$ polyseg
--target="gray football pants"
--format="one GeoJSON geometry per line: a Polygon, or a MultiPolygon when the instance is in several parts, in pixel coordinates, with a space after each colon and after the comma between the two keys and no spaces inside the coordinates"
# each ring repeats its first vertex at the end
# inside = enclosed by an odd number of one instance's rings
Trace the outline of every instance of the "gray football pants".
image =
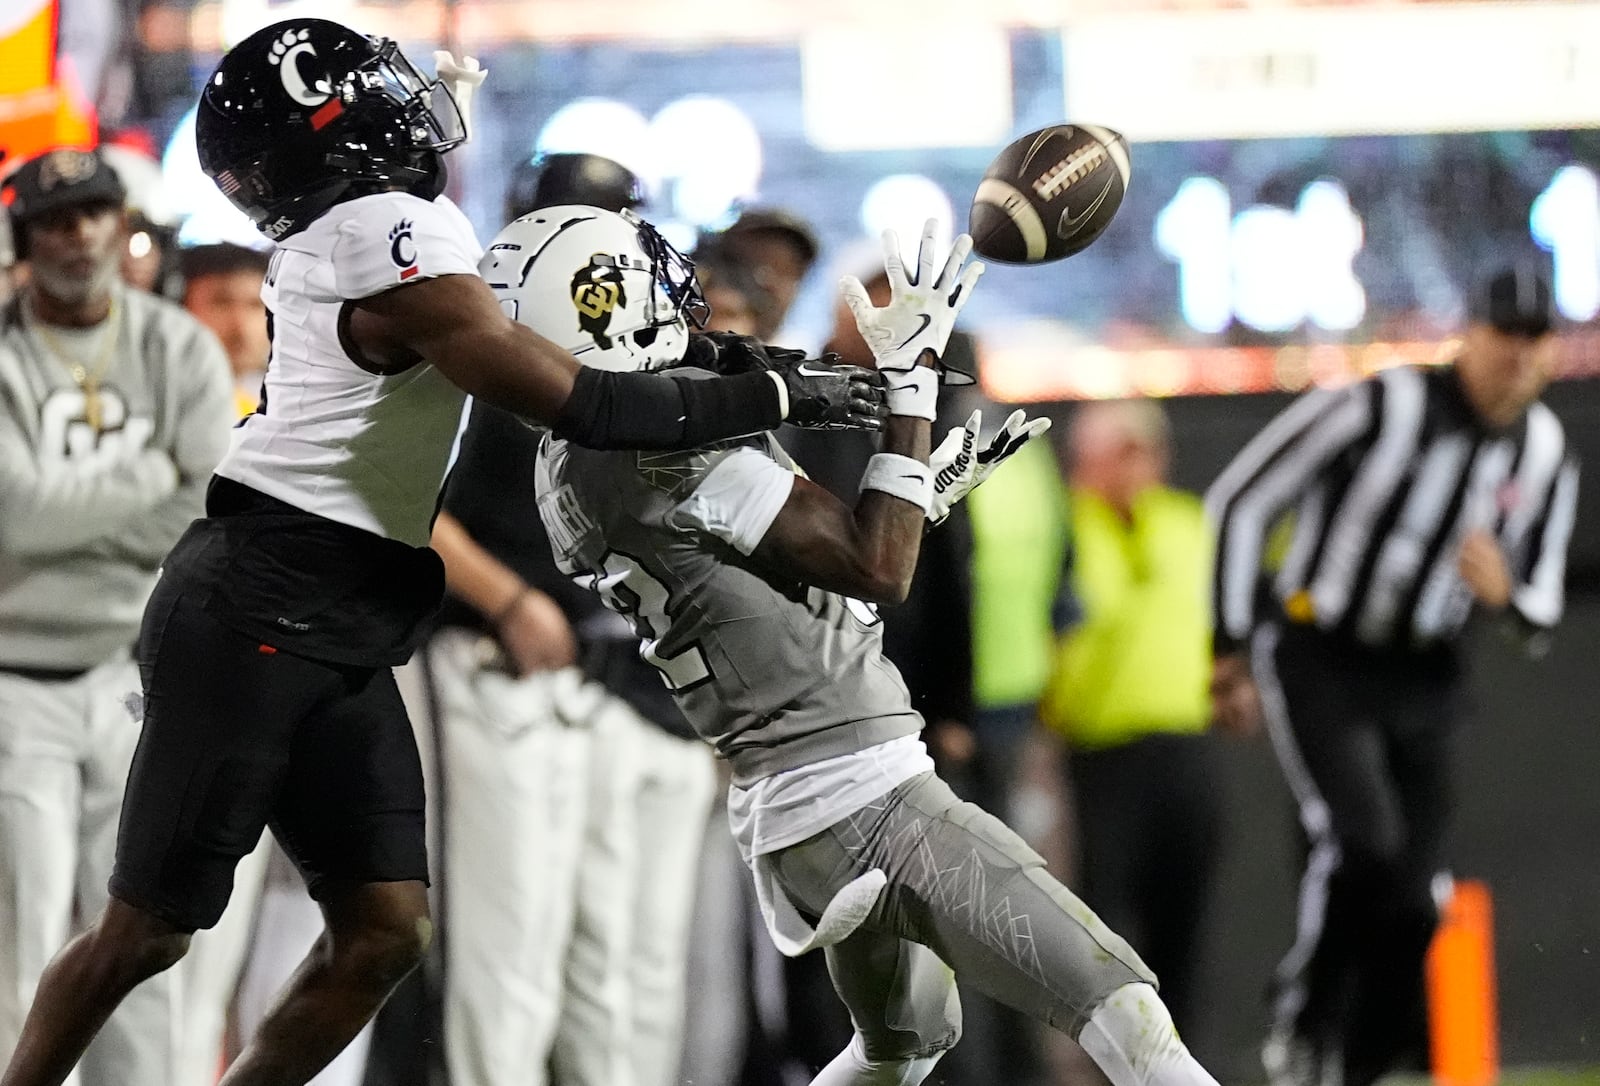
{"type": "Polygon", "coordinates": [[[1099,1003],[1122,985],[1156,980],[1129,945],[1101,922],[1089,908],[1046,872],[1043,859],[1001,822],[971,803],[960,801],[943,781],[930,772],[907,781],[879,800],[772,858],[776,877],[796,907],[815,920],[842,886],[877,867],[889,879],[867,919],[847,938],[826,950],[830,975],[871,1060],[896,1060],[928,1055],[953,1047],[960,1034],[960,1011],[952,969],[962,982],[1021,1012],[1076,1037],[1099,1003]]]}

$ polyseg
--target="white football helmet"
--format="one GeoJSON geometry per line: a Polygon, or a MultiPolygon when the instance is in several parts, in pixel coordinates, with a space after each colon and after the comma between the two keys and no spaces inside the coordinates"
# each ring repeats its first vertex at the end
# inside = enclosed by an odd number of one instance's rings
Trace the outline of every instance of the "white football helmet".
{"type": "Polygon", "coordinates": [[[500,299],[506,314],[571,352],[584,366],[621,371],[654,369],[681,361],[688,346],[689,321],[700,327],[709,313],[695,277],[694,267],[651,226],[630,211],[614,212],[589,206],[561,205],[539,209],[509,223],[492,241],[479,265],[480,273],[500,299]]]}

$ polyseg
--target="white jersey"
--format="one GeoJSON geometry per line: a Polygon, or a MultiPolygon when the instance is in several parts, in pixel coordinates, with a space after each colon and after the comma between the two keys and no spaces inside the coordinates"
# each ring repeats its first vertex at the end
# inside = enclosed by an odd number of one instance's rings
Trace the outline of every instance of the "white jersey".
{"type": "Polygon", "coordinates": [[[430,202],[401,192],[370,195],[335,206],[302,232],[285,240],[275,254],[261,293],[271,319],[272,347],[262,409],[239,426],[217,473],[308,512],[414,546],[425,546],[464,404],[465,394],[423,360],[383,373],[346,350],[348,304],[415,281],[453,274],[475,275],[482,250],[466,217],[444,196],[430,202]]]}

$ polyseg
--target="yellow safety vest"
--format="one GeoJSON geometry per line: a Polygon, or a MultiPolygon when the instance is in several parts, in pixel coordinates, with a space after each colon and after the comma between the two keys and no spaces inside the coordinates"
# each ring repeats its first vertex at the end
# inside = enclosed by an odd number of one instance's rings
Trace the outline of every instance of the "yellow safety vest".
{"type": "Polygon", "coordinates": [[[1067,529],[1059,468],[1047,441],[1035,441],[1025,446],[968,499],[974,540],[972,621],[974,698],[979,709],[1035,704],[1050,672],[1054,638],[1050,617],[1062,567],[1067,529]]]}
{"type": "Polygon", "coordinates": [[[1084,617],[1058,640],[1052,673],[1041,705],[1041,718],[1083,750],[1113,746],[1152,733],[1195,733],[1205,730],[1210,716],[1209,686],[1211,662],[1208,590],[1213,542],[1201,501],[1190,493],[1155,487],[1136,499],[1131,524],[1123,520],[1100,496],[1077,488],[1071,492],[1072,584],[1084,617]]]}

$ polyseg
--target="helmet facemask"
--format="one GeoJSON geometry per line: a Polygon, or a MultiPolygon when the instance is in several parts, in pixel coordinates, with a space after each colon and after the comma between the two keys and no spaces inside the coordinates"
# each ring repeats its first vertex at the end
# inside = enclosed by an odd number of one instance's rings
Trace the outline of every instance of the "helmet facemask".
{"type": "Polygon", "coordinates": [[[396,105],[408,127],[413,149],[445,153],[465,141],[467,134],[460,108],[446,83],[436,79],[429,80],[415,69],[391,39],[374,39],[378,50],[374,56],[358,65],[340,85],[340,101],[353,106],[364,100],[378,99],[396,105]]]}

